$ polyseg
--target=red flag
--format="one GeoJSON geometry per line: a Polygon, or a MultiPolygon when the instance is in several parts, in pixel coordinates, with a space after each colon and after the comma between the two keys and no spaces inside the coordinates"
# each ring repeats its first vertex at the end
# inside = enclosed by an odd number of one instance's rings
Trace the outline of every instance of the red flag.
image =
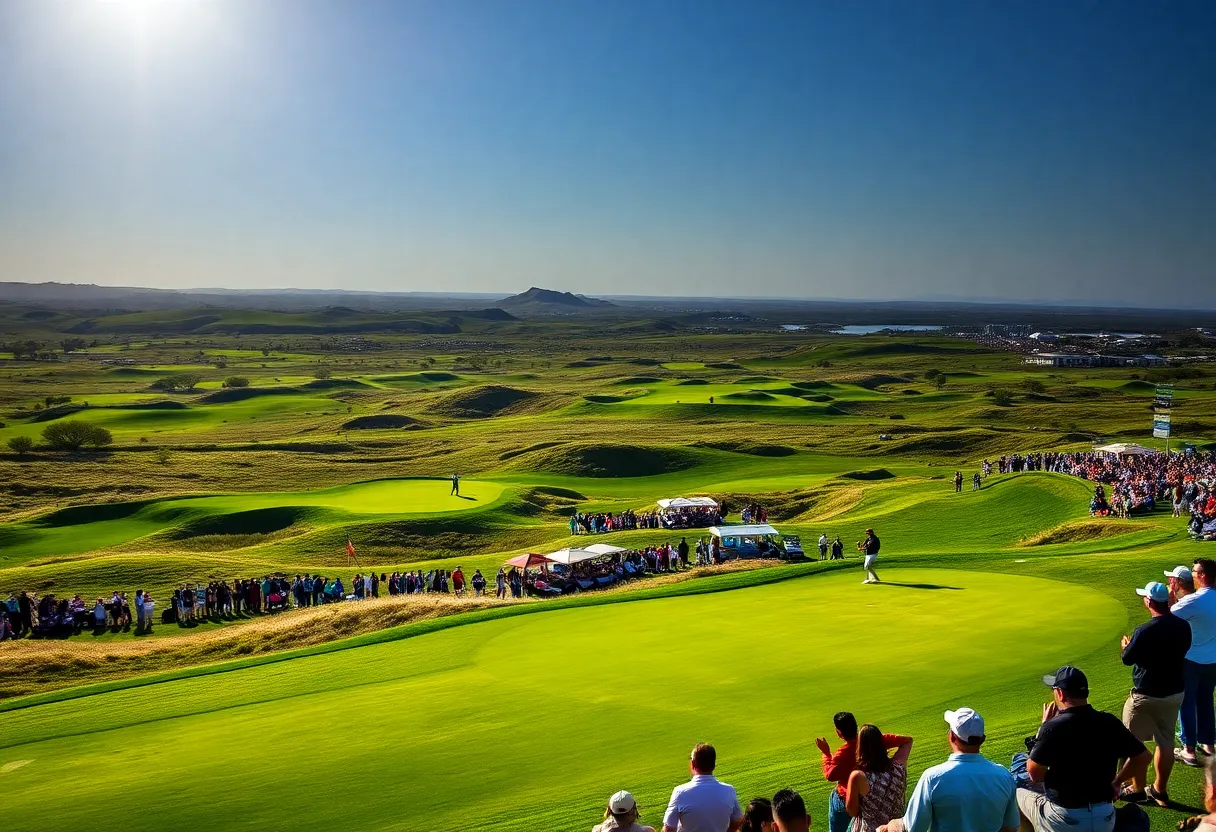
{"type": "Polygon", "coordinates": [[[349,558],[355,558],[355,549],[349,537],[347,538],[346,548],[347,554],[349,558]]]}

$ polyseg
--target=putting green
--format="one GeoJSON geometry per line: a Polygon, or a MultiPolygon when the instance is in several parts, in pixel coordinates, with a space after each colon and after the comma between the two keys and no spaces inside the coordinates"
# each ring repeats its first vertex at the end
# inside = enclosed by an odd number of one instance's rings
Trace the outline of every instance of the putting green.
{"type": "MultiPolygon", "coordinates": [[[[456,627],[415,638],[44,705],[4,714],[0,726],[0,766],[7,821],[15,827],[82,828],[123,811],[124,825],[153,831],[178,825],[184,807],[205,806],[216,816],[251,827],[342,829],[588,828],[606,796],[621,787],[635,791],[648,823],[657,822],[670,787],[688,775],[684,761],[693,742],[710,739],[719,746],[720,774],[747,798],[789,784],[817,795],[822,790],[812,738],[829,730],[831,713],[847,706],[880,725],[921,736],[913,759],[941,759],[942,706],[968,704],[984,712],[992,735],[1013,733],[1034,717],[1036,674],[1109,646],[1127,622],[1125,607],[1094,589],[1037,578],[947,570],[903,569],[882,572],[887,585],[862,587],[857,569],[714,594],[556,610],[456,627]],[[1052,638],[1027,638],[1027,622],[1052,638]],[[307,796],[307,811],[292,808],[307,796]]],[[[823,822],[818,795],[812,812],[823,822]]]]}

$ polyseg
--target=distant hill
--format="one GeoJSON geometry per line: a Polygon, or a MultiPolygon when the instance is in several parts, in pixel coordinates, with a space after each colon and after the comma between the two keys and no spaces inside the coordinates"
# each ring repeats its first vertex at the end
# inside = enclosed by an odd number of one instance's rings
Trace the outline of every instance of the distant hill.
{"type": "Polygon", "coordinates": [[[608,301],[571,293],[533,287],[522,293],[503,299],[495,305],[500,308],[525,312],[544,312],[556,314],[566,314],[615,308],[616,305],[608,301]]]}

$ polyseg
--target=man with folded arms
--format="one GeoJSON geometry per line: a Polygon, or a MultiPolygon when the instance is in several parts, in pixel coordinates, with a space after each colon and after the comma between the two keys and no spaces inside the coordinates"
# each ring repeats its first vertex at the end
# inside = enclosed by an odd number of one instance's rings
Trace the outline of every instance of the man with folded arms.
{"type": "Polygon", "coordinates": [[[1120,785],[1136,776],[1143,777],[1151,758],[1147,748],[1114,715],[1094,709],[1088,702],[1088,680],[1083,672],[1073,666],[1065,666],[1043,680],[1053,691],[1053,702],[1043,707],[1043,721],[1036,736],[1028,742],[1031,753],[1014,755],[1015,780],[1023,767],[1028,784],[1019,783],[1015,796],[1021,813],[1037,832],[1112,832],[1115,824],[1114,798],[1120,785]]]}
{"type": "Polygon", "coordinates": [[[1016,832],[1020,824],[1015,785],[1009,771],[983,757],[980,748],[985,739],[985,726],[982,716],[966,707],[953,711],[945,711],[944,718],[949,727],[947,739],[952,752],[946,762],[928,769],[922,775],[908,803],[904,817],[879,828],[879,832],[1016,832]]]}
{"type": "Polygon", "coordinates": [[[1136,629],[1131,637],[1124,635],[1121,642],[1123,664],[1133,667],[1133,689],[1123,708],[1123,723],[1142,742],[1154,740],[1155,781],[1149,786],[1144,776],[1133,777],[1131,786],[1121,794],[1123,799],[1133,803],[1151,800],[1161,806],[1167,806],[1169,799],[1167,785],[1174,762],[1174,732],[1183,698],[1185,657],[1191,645],[1191,630],[1187,622],[1170,613],[1168,588],[1160,582],[1153,582],[1137,590],[1150,614],[1150,620],[1136,629]]]}

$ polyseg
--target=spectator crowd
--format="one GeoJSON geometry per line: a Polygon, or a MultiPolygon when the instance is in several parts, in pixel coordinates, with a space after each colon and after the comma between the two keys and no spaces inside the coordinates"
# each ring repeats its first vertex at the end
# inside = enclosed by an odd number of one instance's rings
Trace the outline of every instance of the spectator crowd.
{"type": "MultiPolygon", "coordinates": [[[[1015,832],[1021,827],[1043,832],[1145,832],[1151,824],[1145,806],[1175,807],[1167,788],[1175,762],[1205,768],[1204,805],[1209,814],[1185,820],[1180,829],[1216,832],[1216,592],[1216,560],[1197,559],[1192,567],[1179,566],[1137,590],[1148,619],[1120,641],[1121,661],[1131,669],[1131,686],[1120,717],[1091,706],[1089,679],[1079,667],[1065,666],[1043,679],[1052,699],[1041,709],[1039,728],[1005,766],[986,758],[983,750],[988,734],[984,717],[968,706],[945,711],[945,760],[924,770],[908,795],[908,767],[914,743],[912,736],[885,732],[843,710],[832,719],[838,747],[823,737],[816,739],[824,779],[833,785],[825,808],[827,832],[1015,832]],[[1183,728],[1176,748],[1174,727],[1180,718],[1183,728]]],[[[717,751],[703,742],[691,750],[688,781],[675,786],[661,820],[661,832],[806,832],[812,825],[811,813],[799,792],[786,788],[742,805],[734,788],[717,778],[717,751]]],[[[609,800],[595,832],[653,832],[660,827],[643,826],[641,811],[631,793],[618,790],[609,800]]]]}

